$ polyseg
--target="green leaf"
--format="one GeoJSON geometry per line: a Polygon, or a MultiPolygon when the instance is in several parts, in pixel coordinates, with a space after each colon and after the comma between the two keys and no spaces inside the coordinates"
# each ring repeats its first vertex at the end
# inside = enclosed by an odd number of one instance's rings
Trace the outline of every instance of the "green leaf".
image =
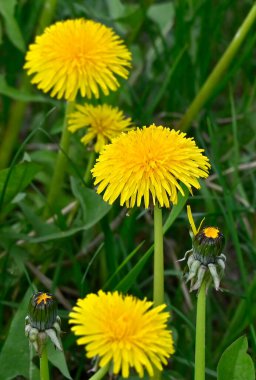
{"type": "Polygon", "coordinates": [[[1,379],[8,380],[14,379],[18,376],[23,376],[32,380],[39,380],[39,371],[37,367],[30,361],[29,342],[25,335],[24,331],[25,323],[25,318],[27,314],[27,310],[29,301],[33,291],[30,288],[26,293],[11,323],[10,327],[9,332],[4,345],[1,352],[0,357],[1,379]],[[30,371],[32,371],[32,377],[29,377],[30,371]],[[31,368],[28,367],[31,365],[31,368]]]}
{"type": "Polygon", "coordinates": [[[154,22],[158,24],[162,31],[164,31],[165,30],[167,25],[169,25],[169,30],[174,22],[175,16],[175,7],[172,1],[168,1],[170,2],[166,2],[158,4],[154,4],[150,7],[149,8],[147,13],[149,18],[151,18],[154,22]]]}
{"type": "Polygon", "coordinates": [[[222,340],[220,344],[219,350],[220,354],[226,346],[238,336],[255,320],[256,316],[256,305],[255,301],[256,287],[256,277],[254,277],[251,283],[247,285],[246,293],[245,297],[240,300],[240,302],[237,301],[235,312],[233,313],[232,318],[229,322],[226,330],[222,340]],[[248,314],[248,305],[250,305],[250,311],[248,314]]]}
{"type": "Polygon", "coordinates": [[[247,354],[248,344],[246,336],[242,336],[230,345],[224,352],[221,357],[217,368],[218,380],[255,380],[255,371],[253,362],[251,357],[247,354]]]}
{"type": "MultiPolygon", "coordinates": [[[[16,378],[18,376],[23,376],[32,380],[39,380],[40,377],[39,370],[33,363],[31,359],[29,343],[28,339],[25,335],[25,318],[27,314],[28,306],[30,298],[33,293],[33,289],[29,288],[24,297],[16,313],[10,326],[9,333],[0,355],[0,364],[2,379],[9,380],[16,378]],[[14,359],[15,361],[15,365],[13,365],[14,359]],[[32,377],[30,377],[30,373],[32,373],[32,377]]],[[[72,379],[68,370],[65,358],[64,353],[55,349],[53,344],[48,339],[47,347],[49,360],[54,366],[58,368],[63,375],[68,379],[72,379]]]]}
{"type": "Polygon", "coordinates": [[[152,245],[142,257],[129,272],[117,285],[114,289],[124,293],[128,291],[135,282],[139,274],[140,274],[153,251],[153,247],[152,245]]]}
{"type": "Polygon", "coordinates": [[[58,368],[65,378],[72,380],[72,378],[69,372],[66,361],[64,353],[54,348],[54,345],[48,339],[47,348],[48,358],[51,363],[57,368],[58,368]]]}
{"type": "Polygon", "coordinates": [[[83,211],[84,227],[88,229],[94,225],[104,217],[108,213],[111,208],[111,206],[103,200],[101,196],[100,196],[93,190],[88,188],[84,185],[82,181],[76,178],[72,177],[71,180],[71,187],[74,195],[80,204],[83,211]]]}
{"type": "Polygon", "coordinates": [[[0,206],[9,202],[20,192],[24,190],[30,183],[34,177],[40,169],[40,167],[38,164],[31,162],[24,162],[17,165],[0,171],[0,206]]]}
{"type": "Polygon", "coordinates": [[[127,263],[131,260],[133,256],[137,253],[144,243],[144,241],[143,241],[134,249],[118,267],[116,270],[108,280],[105,284],[103,288],[103,290],[107,289],[111,289],[113,285],[112,284],[118,274],[127,263]]]}
{"type": "Polygon", "coordinates": [[[183,197],[181,193],[179,193],[178,197],[178,201],[176,205],[174,205],[169,216],[168,217],[163,227],[163,234],[164,232],[164,235],[174,222],[181,212],[186,203],[187,199],[188,199],[189,193],[188,189],[184,186],[183,185],[183,190],[185,194],[183,197]]]}
{"type": "Polygon", "coordinates": [[[51,103],[55,104],[55,101],[44,96],[29,93],[16,88],[14,88],[10,86],[6,83],[5,76],[2,74],[0,74],[0,94],[1,94],[10,98],[18,101],[31,102],[42,102],[51,103]]]}
{"type": "Polygon", "coordinates": [[[71,178],[71,185],[73,193],[81,205],[83,212],[83,222],[81,226],[67,229],[69,230],[50,233],[40,236],[33,238],[28,237],[30,236],[25,236],[24,240],[28,240],[34,243],[39,243],[66,238],[72,236],[77,233],[81,231],[87,230],[94,226],[98,222],[109,212],[111,206],[105,202],[103,200],[95,191],[88,188],[80,181],[74,178],[71,178]]]}
{"type": "Polygon", "coordinates": [[[19,26],[14,17],[14,12],[17,0],[0,0],[0,12],[2,15],[5,22],[6,32],[13,45],[23,52],[25,51],[25,44],[19,26]]]}

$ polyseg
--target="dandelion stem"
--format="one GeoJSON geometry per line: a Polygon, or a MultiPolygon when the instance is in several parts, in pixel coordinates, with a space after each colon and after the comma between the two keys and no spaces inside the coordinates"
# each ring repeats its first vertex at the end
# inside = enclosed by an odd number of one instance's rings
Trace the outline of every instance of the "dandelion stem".
{"type": "Polygon", "coordinates": [[[103,367],[98,370],[93,376],[88,379],[90,380],[98,380],[102,379],[104,375],[108,372],[109,368],[109,365],[107,365],[103,367]]]}
{"type": "Polygon", "coordinates": [[[197,301],[197,305],[196,328],[196,333],[195,354],[195,375],[194,380],[205,380],[205,326],[206,304],[206,281],[204,280],[199,290],[197,301]]]}
{"type": "Polygon", "coordinates": [[[46,344],[44,344],[40,358],[40,380],[49,380],[49,372],[48,361],[47,348],[46,344]]]}
{"type": "Polygon", "coordinates": [[[236,33],[233,39],[224,53],[203,85],[187,110],[185,114],[179,123],[178,122],[177,128],[183,131],[186,131],[190,125],[192,121],[197,115],[204,105],[209,99],[215,89],[219,83],[220,79],[232,61],[238,50],[256,19],[256,4],[254,4],[251,9],[244,21],[236,33]]]}
{"type": "Polygon", "coordinates": [[[51,181],[47,199],[47,207],[45,212],[45,216],[48,216],[49,212],[53,212],[53,208],[54,204],[60,193],[64,178],[66,168],[68,151],[69,147],[70,137],[70,133],[67,128],[67,120],[68,116],[72,111],[74,107],[74,102],[68,102],[66,107],[66,111],[65,115],[63,128],[56,162],[54,168],[53,176],[51,181]]]}
{"type": "Polygon", "coordinates": [[[36,31],[36,35],[42,33],[46,26],[50,24],[54,16],[57,4],[57,0],[47,0],[45,1],[44,1],[41,15],[39,21],[38,26],[36,31]]]}
{"type": "Polygon", "coordinates": [[[164,266],[163,243],[163,238],[162,215],[162,209],[157,205],[155,205],[154,210],[154,281],[154,288],[153,293],[154,305],[157,306],[164,303],[164,266]]]}
{"type": "Polygon", "coordinates": [[[86,185],[88,185],[91,179],[91,170],[95,162],[95,158],[96,156],[95,151],[91,151],[89,157],[85,173],[84,177],[84,181],[86,185]]]}
{"type": "MultiPolygon", "coordinates": [[[[154,208],[154,273],[153,282],[154,280],[153,289],[153,296],[154,306],[160,305],[164,303],[164,265],[163,242],[163,237],[162,214],[162,209],[156,204],[154,208]]],[[[157,369],[155,369],[152,379],[157,380],[161,380],[161,372],[157,369]]]]}

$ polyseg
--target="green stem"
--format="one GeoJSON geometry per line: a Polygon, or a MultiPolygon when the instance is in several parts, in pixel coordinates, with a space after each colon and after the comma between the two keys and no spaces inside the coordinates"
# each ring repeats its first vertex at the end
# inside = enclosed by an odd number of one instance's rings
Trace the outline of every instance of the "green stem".
{"type": "MultiPolygon", "coordinates": [[[[162,213],[162,209],[156,204],[154,208],[154,260],[153,295],[154,306],[160,305],[164,303],[164,261],[163,240],[163,236],[162,213]]],[[[161,380],[161,371],[155,369],[152,379],[157,380],[161,380]]]]}
{"type": "Polygon", "coordinates": [[[44,0],[44,5],[42,11],[38,24],[36,31],[36,34],[40,34],[44,31],[45,27],[51,23],[51,21],[53,18],[57,4],[57,0],[46,0],[45,2],[44,0]]]}
{"type": "Polygon", "coordinates": [[[235,35],[233,39],[217,64],[199,91],[197,95],[187,110],[185,114],[179,123],[178,122],[177,128],[183,131],[187,130],[190,124],[197,115],[204,105],[209,99],[214,90],[218,84],[220,79],[230,64],[233,60],[238,50],[256,19],[256,4],[254,4],[247,16],[235,35]]]}
{"type": "Polygon", "coordinates": [[[40,359],[40,380],[49,380],[49,371],[48,364],[47,347],[45,343],[44,346],[42,350],[42,353],[40,359]]]}
{"type": "Polygon", "coordinates": [[[198,294],[197,303],[196,329],[195,357],[195,375],[194,380],[205,380],[205,327],[206,305],[206,281],[203,281],[198,294]]]}
{"type": "Polygon", "coordinates": [[[88,185],[91,179],[91,170],[95,162],[95,159],[96,155],[95,151],[91,151],[89,157],[85,173],[84,177],[84,181],[86,185],[88,185]]]}
{"type": "Polygon", "coordinates": [[[47,198],[47,205],[45,215],[47,217],[49,213],[53,213],[54,205],[60,193],[62,186],[66,169],[68,152],[70,140],[70,133],[67,127],[67,120],[68,116],[72,111],[74,107],[74,102],[67,102],[65,117],[59,149],[56,162],[54,166],[54,170],[47,198]]]}
{"type": "Polygon", "coordinates": [[[106,365],[106,366],[99,369],[93,376],[88,379],[91,380],[98,380],[102,379],[104,375],[108,372],[109,368],[109,365],[106,365]]]}
{"type": "Polygon", "coordinates": [[[164,303],[164,265],[163,242],[163,238],[162,215],[162,209],[155,205],[154,210],[154,277],[153,282],[154,280],[153,298],[155,307],[164,303]]]}

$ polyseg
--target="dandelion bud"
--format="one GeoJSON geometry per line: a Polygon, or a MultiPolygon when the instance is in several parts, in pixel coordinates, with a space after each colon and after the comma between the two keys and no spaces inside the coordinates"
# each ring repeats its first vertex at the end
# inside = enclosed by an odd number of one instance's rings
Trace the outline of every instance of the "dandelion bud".
{"type": "Polygon", "coordinates": [[[46,342],[47,338],[49,337],[53,344],[60,350],[62,350],[60,338],[60,319],[57,313],[57,302],[56,297],[48,293],[38,292],[33,294],[30,300],[28,310],[28,315],[25,320],[26,324],[25,329],[25,334],[33,345],[38,354],[41,355],[43,347],[46,342]]]}
{"type": "Polygon", "coordinates": [[[48,293],[38,292],[33,295],[30,300],[28,312],[28,318],[29,316],[31,326],[41,331],[43,331],[52,327],[56,320],[57,314],[57,302],[55,296],[48,293]]]}
{"type": "Polygon", "coordinates": [[[193,251],[194,257],[198,260],[203,264],[206,265],[210,263],[215,263],[216,257],[221,255],[224,246],[225,240],[224,236],[217,227],[207,227],[201,230],[194,236],[192,245],[193,247],[193,251]]]}
{"type": "Polygon", "coordinates": [[[224,273],[226,257],[222,252],[225,241],[224,237],[218,227],[206,227],[192,236],[192,249],[186,252],[185,257],[187,260],[187,265],[185,269],[186,275],[186,282],[190,282],[190,291],[197,290],[201,287],[203,280],[205,280],[207,289],[213,281],[216,290],[219,290],[220,281],[224,273]]]}

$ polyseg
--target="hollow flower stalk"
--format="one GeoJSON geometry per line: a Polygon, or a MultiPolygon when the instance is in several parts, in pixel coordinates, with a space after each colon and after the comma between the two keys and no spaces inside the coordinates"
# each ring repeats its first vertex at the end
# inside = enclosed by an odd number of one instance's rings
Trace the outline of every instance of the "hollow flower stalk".
{"type": "Polygon", "coordinates": [[[192,249],[185,254],[185,260],[187,257],[187,281],[191,281],[191,290],[198,290],[197,303],[196,330],[195,355],[195,369],[194,380],[205,380],[205,332],[206,310],[206,295],[207,289],[212,282],[212,280],[217,291],[219,288],[220,280],[224,273],[226,257],[222,252],[225,240],[223,235],[218,227],[209,226],[202,228],[201,227],[204,220],[202,220],[199,227],[197,229],[192,214],[190,206],[187,206],[187,212],[189,221],[192,231],[192,249]]]}
{"type": "Polygon", "coordinates": [[[83,299],[79,299],[73,309],[69,316],[69,322],[72,326],[71,330],[79,337],[77,343],[85,346],[88,358],[98,357],[101,369],[108,366],[115,375],[121,372],[123,378],[128,378],[132,368],[137,372],[140,378],[144,377],[145,370],[152,377],[156,370],[163,371],[163,365],[167,365],[167,360],[174,352],[173,340],[171,331],[167,328],[167,323],[170,316],[169,312],[164,311],[166,305],[161,305],[155,308],[151,308],[153,304],[145,299],[140,300],[128,295],[123,295],[117,292],[107,292],[99,291],[98,294],[89,294],[83,299]]]}
{"type": "Polygon", "coordinates": [[[81,129],[85,131],[85,133],[81,139],[81,142],[85,145],[91,144],[96,153],[102,151],[103,147],[122,132],[127,131],[131,123],[131,118],[126,118],[123,112],[117,108],[106,104],[96,106],[86,103],[82,105],[76,104],[76,110],[72,113],[71,113],[68,119],[68,130],[73,133],[81,129]]]}
{"type": "Polygon", "coordinates": [[[187,138],[185,133],[154,125],[152,125],[124,133],[113,139],[111,144],[105,146],[92,170],[98,194],[104,192],[103,199],[111,204],[119,198],[120,205],[129,207],[139,206],[143,203],[146,208],[153,204],[154,208],[154,278],[153,290],[154,306],[164,303],[164,266],[163,243],[162,216],[161,207],[168,207],[177,203],[179,191],[184,196],[184,191],[181,185],[182,182],[192,193],[192,187],[199,189],[200,185],[198,179],[207,177],[210,166],[208,158],[203,155],[203,150],[198,148],[192,138],[187,138]]]}

